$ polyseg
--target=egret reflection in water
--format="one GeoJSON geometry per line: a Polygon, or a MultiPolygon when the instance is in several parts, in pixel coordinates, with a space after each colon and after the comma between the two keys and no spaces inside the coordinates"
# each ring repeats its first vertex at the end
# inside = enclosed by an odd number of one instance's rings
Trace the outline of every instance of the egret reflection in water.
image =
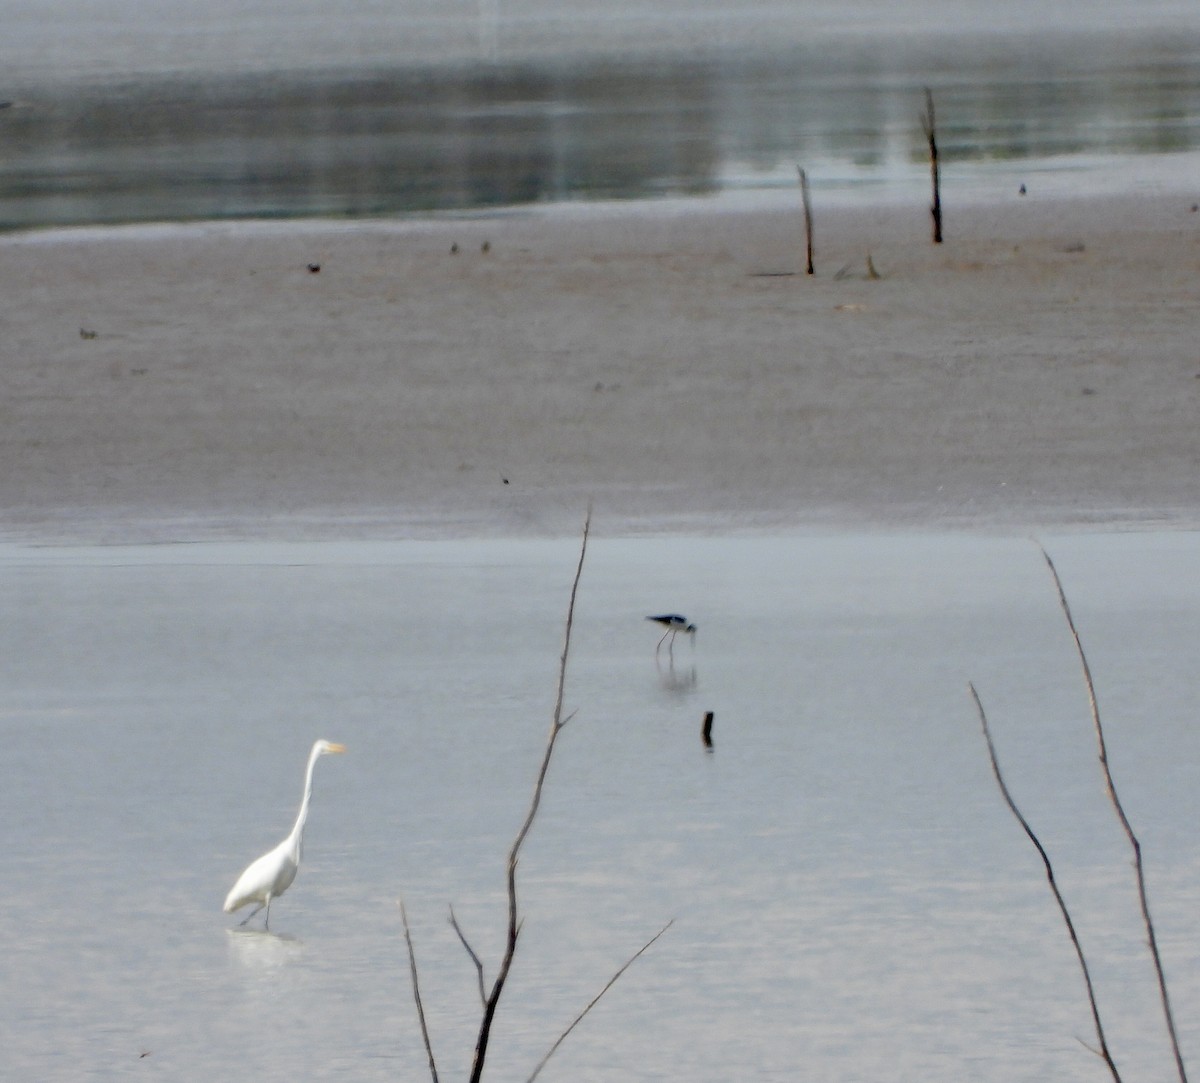
{"type": "Polygon", "coordinates": [[[267,930],[239,926],[227,929],[230,958],[241,966],[253,971],[280,967],[299,958],[303,949],[303,943],[292,934],[274,932],[267,930]]]}

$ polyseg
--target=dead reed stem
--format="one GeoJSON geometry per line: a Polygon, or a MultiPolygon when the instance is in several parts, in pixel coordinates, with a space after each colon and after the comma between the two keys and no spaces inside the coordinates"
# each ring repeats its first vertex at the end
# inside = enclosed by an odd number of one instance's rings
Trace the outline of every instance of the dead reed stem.
{"type": "Polygon", "coordinates": [[[432,1083],[438,1083],[439,1078],[425,1015],[419,986],[418,969],[408,919],[402,898],[398,902],[403,925],[408,953],[414,998],[417,1010],[420,1028],[428,1060],[432,1083]]]}
{"type": "Polygon", "coordinates": [[[675,922],[671,919],[618,969],[606,984],[575,1018],[554,1043],[528,1078],[527,1083],[533,1083],[546,1064],[568,1036],[633,963],[661,937],[675,922]]]}
{"type": "Polygon", "coordinates": [[[487,1000],[483,965],[481,960],[468,941],[451,906],[449,910],[449,921],[464,948],[468,954],[476,970],[478,988],[481,1004],[486,1006],[487,1000]]]}
{"type": "Polygon", "coordinates": [[[806,171],[797,165],[802,201],[805,227],[806,247],[806,273],[811,276],[815,274],[814,265],[813,230],[813,223],[810,194],[806,171]]]}
{"type": "Polygon", "coordinates": [[[1093,1050],[1107,1065],[1115,1083],[1121,1083],[1120,1074],[1108,1048],[1089,968],[1069,910],[1058,886],[1052,864],[1047,852],[1015,802],[1007,786],[1000,768],[985,711],[973,683],[968,683],[968,688],[976,706],[987,748],[992,771],[1005,803],[1037,851],[1043,863],[1049,886],[1063,918],[1082,973],[1099,1047],[1093,1050]]]}
{"type": "Polygon", "coordinates": [[[942,212],[940,194],[940,172],[939,155],[936,134],[936,122],[932,92],[925,88],[926,109],[921,118],[922,126],[929,148],[932,185],[932,202],[930,207],[933,231],[932,238],[935,245],[943,242],[942,227],[942,212]]]}
{"type": "Polygon", "coordinates": [[[590,528],[591,512],[590,507],[584,524],[581,548],[569,599],[554,708],[547,740],[528,811],[509,852],[507,866],[508,921],[505,949],[497,975],[485,1003],[473,1059],[470,1083],[479,1083],[484,1067],[493,1019],[515,955],[520,929],[516,875],[520,852],[535,819],[558,736],[571,717],[563,717],[565,683],[577,595],[585,559],[590,528]]]}
{"type": "MultiPolygon", "coordinates": [[[[550,728],[529,807],[508,854],[507,877],[508,918],[505,951],[496,977],[489,992],[486,988],[483,963],[469,941],[451,906],[448,920],[476,969],[478,989],[483,1011],[472,1062],[471,1083],[479,1083],[484,1067],[495,1013],[514,959],[521,926],[519,915],[516,875],[521,850],[535,820],[558,736],[574,715],[563,715],[565,684],[577,596],[590,533],[591,511],[590,505],[584,525],[579,557],[570,593],[555,701],[550,728]]],[[[565,1039],[625,972],[673,923],[673,918],[626,961],[555,1042],[528,1079],[534,1080],[565,1039]]],[[[399,902],[408,950],[413,989],[433,1083],[438,1083],[438,1075],[422,1005],[417,965],[404,904],[399,902]]]]}
{"type": "Polygon", "coordinates": [[[1053,578],[1061,609],[1067,622],[1081,665],[1107,794],[1133,852],[1135,874],[1142,917],[1147,936],[1147,941],[1156,974],[1161,1004],[1180,1083],[1187,1083],[1186,1071],[1177,1036],[1166,978],[1158,947],[1155,929],[1150,912],[1141,846],[1120,800],[1109,763],[1106,742],[1090,667],[1059,576],[1053,561],[1043,546],[1041,551],[1053,578]]]}

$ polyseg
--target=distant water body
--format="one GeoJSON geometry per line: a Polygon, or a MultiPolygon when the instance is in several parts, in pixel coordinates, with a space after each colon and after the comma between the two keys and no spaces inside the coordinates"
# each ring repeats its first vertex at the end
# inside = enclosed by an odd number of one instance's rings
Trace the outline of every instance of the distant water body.
{"type": "Polygon", "coordinates": [[[680,0],[612,5],[531,0],[369,4],[285,0],[259,12],[233,0],[207,3],[66,0],[52,8],[29,0],[0,0],[0,147],[0,230],[80,223],[249,217],[363,216],[489,208],[561,201],[709,196],[790,188],[802,163],[823,199],[920,199],[925,153],[918,118],[925,86],[934,91],[948,182],[960,192],[1014,192],[1021,182],[1045,187],[1183,183],[1200,162],[1200,7],[1175,0],[1133,5],[1093,1],[1063,9],[1026,0],[1010,4],[908,2],[714,3],[680,0]]]}

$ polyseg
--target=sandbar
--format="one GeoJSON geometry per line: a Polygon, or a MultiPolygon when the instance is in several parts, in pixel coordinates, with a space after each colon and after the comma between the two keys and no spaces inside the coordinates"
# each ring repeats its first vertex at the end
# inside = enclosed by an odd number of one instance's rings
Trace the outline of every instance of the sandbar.
{"type": "Polygon", "coordinates": [[[1034,191],[946,207],[946,242],[934,246],[923,204],[816,208],[814,276],[804,274],[804,228],[795,198],[538,208],[489,214],[368,221],[223,222],[31,232],[0,237],[0,281],[4,281],[0,502],[6,539],[50,543],[117,543],[221,539],[573,534],[590,502],[597,529],[613,533],[861,528],[1005,530],[1194,526],[1200,511],[1200,214],[1187,192],[1042,199],[1034,191]]]}

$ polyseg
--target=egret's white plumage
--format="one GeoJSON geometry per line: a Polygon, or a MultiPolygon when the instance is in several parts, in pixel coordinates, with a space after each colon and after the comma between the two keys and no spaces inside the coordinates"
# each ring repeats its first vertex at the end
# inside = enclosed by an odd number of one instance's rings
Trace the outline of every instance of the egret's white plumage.
{"type": "Polygon", "coordinates": [[[277,846],[250,864],[239,877],[224,902],[224,912],[231,913],[252,902],[259,904],[240,924],[245,924],[265,907],[264,929],[268,927],[271,901],[283,893],[295,879],[302,855],[302,839],[309,808],[316,762],[323,755],[345,752],[345,746],[322,739],[314,742],[307,764],[303,797],[295,824],[287,837],[277,846]]]}

